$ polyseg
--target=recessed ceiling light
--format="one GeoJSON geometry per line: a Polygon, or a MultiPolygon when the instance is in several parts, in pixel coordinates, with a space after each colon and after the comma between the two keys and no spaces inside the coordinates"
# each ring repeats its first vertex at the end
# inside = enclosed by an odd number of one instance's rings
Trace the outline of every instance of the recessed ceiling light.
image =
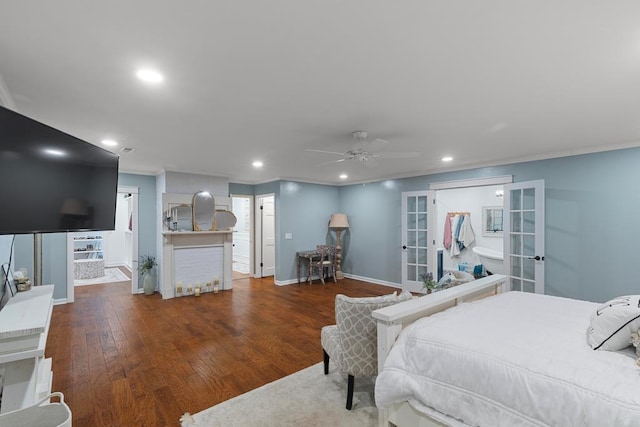
{"type": "Polygon", "coordinates": [[[347,179],[348,177],[348,175],[343,173],[344,174],[342,174],[338,177],[341,179],[347,179]]]}
{"type": "Polygon", "coordinates": [[[115,141],[110,139],[103,139],[101,142],[103,145],[113,147],[118,145],[118,142],[115,141]]]}
{"type": "Polygon", "coordinates": [[[150,69],[141,69],[136,72],[137,77],[145,82],[155,84],[161,83],[164,79],[162,75],[158,72],[154,70],[150,69]]]}
{"type": "Polygon", "coordinates": [[[258,168],[264,167],[263,166],[263,162],[259,161],[255,161],[252,163],[253,167],[258,168]]]}
{"type": "Polygon", "coordinates": [[[43,152],[48,155],[53,156],[59,157],[67,155],[66,154],[66,152],[58,149],[44,149],[43,152]]]}
{"type": "Polygon", "coordinates": [[[442,161],[445,162],[449,162],[453,160],[453,157],[449,156],[446,156],[442,158],[442,161]]]}

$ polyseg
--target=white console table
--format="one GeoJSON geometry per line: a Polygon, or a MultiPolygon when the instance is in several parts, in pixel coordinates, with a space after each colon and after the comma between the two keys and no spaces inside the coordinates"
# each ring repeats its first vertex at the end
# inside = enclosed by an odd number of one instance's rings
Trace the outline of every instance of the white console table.
{"type": "Polygon", "coordinates": [[[2,401],[0,407],[0,414],[28,406],[45,397],[50,393],[52,381],[51,360],[44,357],[47,336],[51,319],[53,303],[53,285],[34,286],[30,291],[20,292],[13,296],[0,312],[0,363],[4,368],[2,401]]]}

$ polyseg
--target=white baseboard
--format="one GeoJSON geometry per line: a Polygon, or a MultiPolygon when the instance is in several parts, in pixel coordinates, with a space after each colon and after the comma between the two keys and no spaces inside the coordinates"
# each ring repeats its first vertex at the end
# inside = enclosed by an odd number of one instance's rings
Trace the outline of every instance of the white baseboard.
{"type": "MultiPolygon", "coordinates": [[[[347,278],[363,281],[380,285],[391,287],[398,289],[402,289],[402,285],[400,284],[380,280],[366,277],[349,274],[343,274],[347,278]]],[[[297,279],[284,280],[286,281],[275,280],[274,283],[279,286],[284,286],[294,284],[298,284],[298,280],[297,279]]],[[[312,276],[312,281],[320,281],[319,276],[312,276]]],[[[300,284],[308,283],[308,281],[301,281],[300,284]]],[[[329,282],[333,283],[333,281],[329,278],[329,282]]]]}
{"type": "Polygon", "coordinates": [[[53,304],[54,305],[62,305],[67,303],[67,298],[61,298],[59,299],[54,299],[53,304]]]}
{"type": "Polygon", "coordinates": [[[363,281],[372,283],[380,285],[387,286],[395,288],[402,289],[402,285],[397,283],[384,281],[367,277],[360,276],[351,274],[346,274],[345,272],[344,276],[351,279],[363,281]]]}

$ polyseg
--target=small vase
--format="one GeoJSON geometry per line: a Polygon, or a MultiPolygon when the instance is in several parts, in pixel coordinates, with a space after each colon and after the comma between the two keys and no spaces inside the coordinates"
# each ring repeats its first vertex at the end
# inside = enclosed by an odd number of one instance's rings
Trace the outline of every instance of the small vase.
{"type": "Polygon", "coordinates": [[[154,275],[150,272],[145,272],[142,277],[143,279],[143,288],[145,295],[152,295],[155,291],[155,282],[154,275]]]}
{"type": "Polygon", "coordinates": [[[427,289],[427,294],[431,294],[432,293],[432,289],[428,288],[430,289],[427,289]]]}

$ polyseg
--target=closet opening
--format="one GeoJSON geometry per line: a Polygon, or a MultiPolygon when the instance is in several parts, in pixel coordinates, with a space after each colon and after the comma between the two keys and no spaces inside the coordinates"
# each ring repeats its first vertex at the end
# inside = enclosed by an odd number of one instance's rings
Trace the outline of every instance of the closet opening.
{"type": "Polygon", "coordinates": [[[67,233],[68,260],[67,265],[67,302],[74,302],[74,290],[76,286],[105,285],[127,282],[130,286],[132,293],[138,293],[138,237],[137,233],[138,215],[138,187],[118,187],[116,206],[115,230],[108,230],[67,233]]]}

